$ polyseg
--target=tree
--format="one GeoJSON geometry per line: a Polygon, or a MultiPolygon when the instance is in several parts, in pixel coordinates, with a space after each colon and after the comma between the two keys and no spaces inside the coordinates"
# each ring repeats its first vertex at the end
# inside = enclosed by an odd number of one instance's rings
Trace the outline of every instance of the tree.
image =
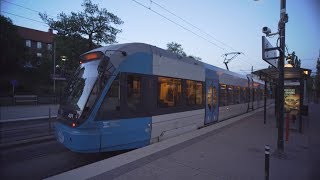
{"type": "Polygon", "coordinates": [[[170,42],[172,43],[168,43],[167,46],[167,50],[171,51],[172,52],[177,54],[182,57],[186,57],[187,56],[183,49],[181,44],[174,42],[170,42]]]}
{"type": "Polygon", "coordinates": [[[94,47],[94,43],[99,44],[103,42],[107,44],[116,43],[116,35],[122,31],[112,26],[113,25],[120,25],[124,22],[118,17],[112,13],[108,12],[107,9],[103,8],[99,9],[98,5],[91,2],[91,0],[84,0],[82,6],[84,9],[80,12],[73,12],[69,15],[62,13],[58,14],[57,18],[58,20],[56,21],[51,18],[50,19],[46,13],[39,13],[42,20],[52,28],[55,30],[57,30],[59,35],[68,36],[81,36],[88,39],[88,49],[92,49],[94,47]]]}
{"type": "Polygon", "coordinates": [[[288,54],[287,60],[288,62],[289,65],[290,63],[293,67],[297,68],[300,68],[301,66],[301,60],[297,57],[299,56],[295,55],[295,51],[293,51],[292,54],[288,54]]]}
{"type": "Polygon", "coordinates": [[[25,51],[23,44],[23,42],[19,35],[18,35],[16,27],[15,27],[10,19],[4,16],[0,15],[0,40],[1,46],[0,61],[1,59],[0,68],[2,73],[5,72],[12,72],[12,70],[16,70],[17,68],[18,63],[23,57],[25,51]]]}
{"type": "MultiPolygon", "coordinates": [[[[60,66],[56,70],[57,74],[61,73],[65,73],[65,75],[72,74],[73,74],[74,70],[79,66],[79,60],[80,62],[79,56],[85,52],[87,51],[87,49],[88,39],[86,39],[78,35],[68,36],[57,35],[56,37],[55,35],[56,49],[56,65],[60,66]],[[62,56],[66,56],[66,61],[62,61],[62,56]]],[[[99,46],[98,45],[94,44],[93,44],[94,48],[99,46]]]]}
{"type": "Polygon", "coordinates": [[[187,55],[184,51],[181,44],[174,42],[170,42],[172,43],[168,43],[167,46],[167,50],[168,50],[176,54],[177,54],[182,57],[187,57],[192,58],[199,61],[203,60],[199,57],[191,55],[187,56],[187,55]]]}
{"type": "Polygon", "coordinates": [[[295,55],[295,51],[293,51],[292,56],[293,58],[292,63],[293,61],[293,66],[296,68],[300,68],[301,64],[301,60],[299,59],[297,55],[295,55]]]}

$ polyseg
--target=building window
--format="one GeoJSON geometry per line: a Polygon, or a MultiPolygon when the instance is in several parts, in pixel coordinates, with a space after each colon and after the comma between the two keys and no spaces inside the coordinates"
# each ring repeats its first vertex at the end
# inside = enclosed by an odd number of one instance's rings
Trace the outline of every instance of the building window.
{"type": "Polygon", "coordinates": [[[31,47],[31,40],[26,40],[26,47],[31,47]]]}
{"type": "Polygon", "coordinates": [[[40,53],[35,54],[37,55],[37,65],[41,65],[42,54],[40,53]]]}
{"type": "Polygon", "coordinates": [[[52,50],[52,44],[47,44],[47,50],[52,50]]]}
{"type": "Polygon", "coordinates": [[[181,79],[159,77],[158,80],[159,95],[158,96],[158,106],[161,107],[173,107],[179,105],[181,101],[182,90],[181,79]]]}
{"type": "Polygon", "coordinates": [[[41,42],[37,42],[37,48],[40,49],[42,48],[42,43],[41,42]]]}

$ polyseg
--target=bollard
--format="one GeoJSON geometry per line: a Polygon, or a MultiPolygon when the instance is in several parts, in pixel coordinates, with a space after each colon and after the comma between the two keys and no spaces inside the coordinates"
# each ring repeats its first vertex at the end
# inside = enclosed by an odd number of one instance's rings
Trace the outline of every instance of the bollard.
{"type": "Polygon", "coordinates": [[[270,147],[267,145],[265,145],[265,180],[269,180],[269,162],[270,158],[269,160],[270,152],[270,147]]]}
{"type": "Polygon", "coordinates": [[[49,106],[49,135],[51,132],[51,108],[49,106]]]}

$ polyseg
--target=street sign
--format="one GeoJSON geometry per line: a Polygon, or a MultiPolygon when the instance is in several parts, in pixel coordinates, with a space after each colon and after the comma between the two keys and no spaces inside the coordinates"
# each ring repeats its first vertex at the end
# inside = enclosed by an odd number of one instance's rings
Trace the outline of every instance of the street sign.
{"type": "Polygon", "coordinates": [[[55,74],[51,74],[52,81],[53,80],[63,80],[61,81],[66,80],[66,77],[65,77],[58,74],[53,75],[55,74]]]}
{"type": "Polygon", "coordinates": [[[278,64],[278,57],[279,59],[278,52],[278,47],[273,47],[269,41],[267,40],[265,36],[262,36],[262,59],[264,60],[268,63],[276,68],[277,68],[278,64]]]}

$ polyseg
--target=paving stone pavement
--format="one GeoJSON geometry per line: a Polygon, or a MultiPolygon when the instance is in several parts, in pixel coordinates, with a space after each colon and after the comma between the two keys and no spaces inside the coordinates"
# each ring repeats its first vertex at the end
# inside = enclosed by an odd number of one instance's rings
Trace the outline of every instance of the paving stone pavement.
{"type": "MultiPolygon", "coordinates": [[[[171,153],[162,156],[154,160],[148,161],[136,168],[130,170],[116,177],[115,180],[124,180],[163,179],[167,180],[174,179],[182,179],[186,180],[199,179],[226,179],[235,180],[242,179],[249,180],[264,179],[264,146],[268,144],[271,148],[270,167],[270,180],[286,179],[295,180],[315,180],[320,179],[320,173],[319,169],[320,165],[320,120],[319,116],[320,104],[309,104],[309,117],[303,117],[304,125],[302,134],[296,131],[290,131],[289,137],[289,141],[285,143],[285,147],[284,154],[277,154],[277,131],[275,118],[273,108],[269,109],[267,115],[267,124],[263,124],[263,111],[255,114],[221,130],[216,133],[208,133],[209,135],[198,141],[190,144],[171,153]]],[[[92,179],[110,179],[106,174],[102,174],[92,179]]]]}

